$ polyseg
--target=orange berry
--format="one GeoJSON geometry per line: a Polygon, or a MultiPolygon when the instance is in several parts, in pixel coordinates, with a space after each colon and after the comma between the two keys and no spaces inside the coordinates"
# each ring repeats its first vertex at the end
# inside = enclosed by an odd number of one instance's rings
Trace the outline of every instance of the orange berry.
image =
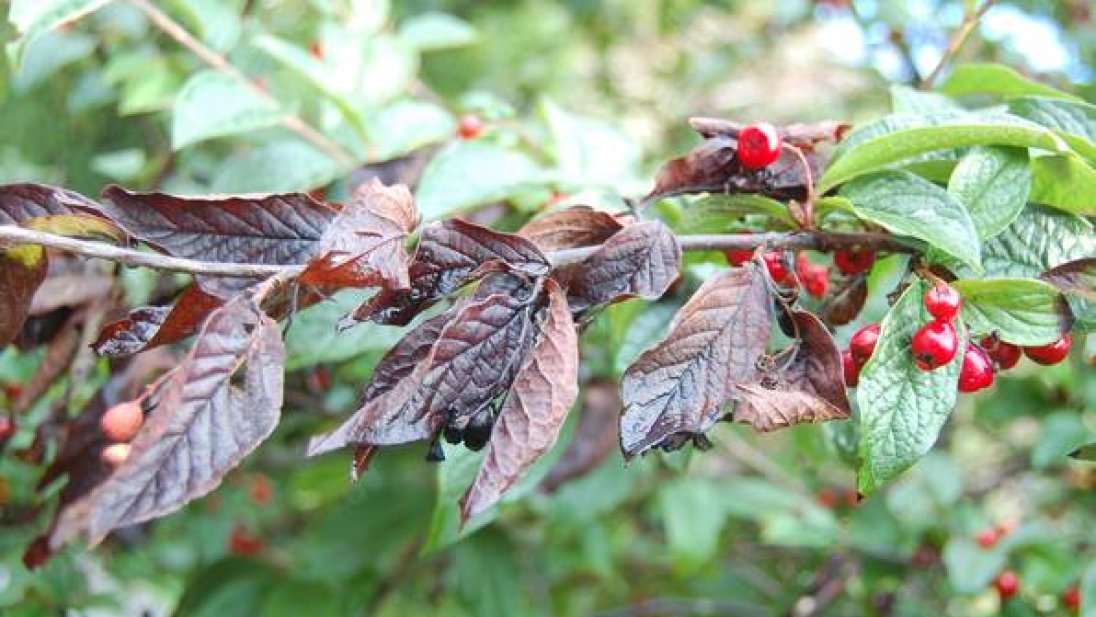
{"type": "Polygon", "coordinates": [[[144,417],[140,404],[136,401],[127,401],[112,407],[105,412],[100,420],[100,427],[108,439],[115,442],[128,443],[136,436],[142,425],[144,417]]]}

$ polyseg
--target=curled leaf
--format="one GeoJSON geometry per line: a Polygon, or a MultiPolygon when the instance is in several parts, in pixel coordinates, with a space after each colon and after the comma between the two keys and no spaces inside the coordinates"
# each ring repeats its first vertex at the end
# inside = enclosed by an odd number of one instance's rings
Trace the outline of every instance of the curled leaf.
{"type": "Polygon", "coordinates": [[[100,355],[114,357],[129,355],[155,347],[180,341],[192,335],[207,316],[224,303],[221,299],[206,293],[195,283],[187,287],[171,307],[150,306],[133,309],[126,318],[105,325],[91,347],[100,355]]]}
{"type": "Polygon", "coordinates": [[[529,222],[519,230],[518,234],[534,242],[542,251],[547,252],[601,244],[623,228],[621,222],[611,214],[594,209],[588,206],[578,205],[544,215],[529,222]]]}
{"type": "Polygon", "coordinates": [[[675,235],[661,221],[647,221],[626,227],[612,236],[595,252],[578,265],[568,268],[559,276],[566,281],[569,301],[573,310],[580,310],[595,305],[636,297],[652,300],[661,297],[679,276],[682,252],[675,235]]]}

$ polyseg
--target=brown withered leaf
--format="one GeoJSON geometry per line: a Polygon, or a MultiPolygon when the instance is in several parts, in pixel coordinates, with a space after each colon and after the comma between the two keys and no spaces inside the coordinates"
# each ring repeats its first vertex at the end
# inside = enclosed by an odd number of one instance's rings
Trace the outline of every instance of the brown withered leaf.
{"type": "Polygon", "coordinates": [[[35,297],[29,312],[30,315],[41,315],[65,307],[81,306],[105,297],[114,289],[116,280],[113,276],[92,270],[80,274],[74,273],[56,275],[52,271],[39,288],[39,292],[35,297]]]}
{"type": "MultiPolygon", "coordinates": [[[[218,262],[287,265],[302,265],[319,253],[324,232],[336,215],[336,210],[304,193],[270,195],[183,197],[156,192],[144,193],[131,192],[117,186],[109,186],[103,191],[105,211],[133,236],[173,256],[218,262]]],[[[198,278],[199,284],[209,293],[225,299],[230,299],[255,280],[205,276],[198,278]]]]}
{"type": "Polygon", "coordinates": [[[581,310],[591,306],[636,297],[652,300],[661,297],[680,275],[682,251],[675,235],[660,221],[652,220],[630,225],[612,236],[595,252],[578,265],[566,268],[560,274],[566,285],[570,304],[573,310],[581,310]]]}
{"type": "Polygon", "coordinates": [[[435,303],[439,299],[455,291],[489,270],[492,264],[504,264],[514,270],[536,277],[546,274],[551,266],[547,258],[530,240],[517,235],[502,233],[458,219],[451,219],[428,225],[423,232],[409,269],[410,289],[383,289],[355,310],[349,318],[356,321],[371,321],[382,324],[406,325],[419,313],[435,303]]]}
{"type": "Polygon", "coordinates": [[[577,334],[564,293],[557,283],[550,279],[543,283],[548,302],[543,322],[540,326],[536,343],[528,359],[517,373],[491,434],[485,459],[473,483],[461,500],[461,514],[464,521],[488,509],[521,478],[531,465],[554,445],[578,392],[577,376],[579,359],[577,334]]]}
{"type": "Polygon", "coordinates": [[[821,315],[826,323],[836,326],[845,324],[853,321],[863,308],[868,295],[867,280],[866,275],[858,275],[846,279],[836,287],[824,301],[820,310],[821,315]]]}
{"type": "Polygon", "coordinates": [[[190,284],[171,307],[141,307],[132,310],[126,318],[105,325],[91,346],[97,354],[113,357],[129,355],[155,347],[180,341],[194,334],[208,315],[224,303],[221,299],[206,293],[196,284],[190,284]]]}
{"type": "Polygon", "coordinates": [[[625,372],[622,387],[624,410],[620,420],[621,448],[626,458],[631,458],[679,434],[692,435],[702,434],[722,418],[724,405],[732,395],[736,385],[751,381],[757,374],[757,362],[765,350],[773,318],[773,309],[764,276],[752,261],[740,268],[729,269],[707,280],[675,316],[666,339],[643,353],[625,372]]]}
{"type": "Polygon", "coordinates": [[[1039,276],[1039,278],[1050,283],[1062,291],[1090,302],[1096,302],[1096,258],[1086,258],[1065,263],[1048,270],[1039,276]]]}
{"type": "Polygon", "coordinates": [[[29,312],[35,293],[47,276],[48,266],[45,250],[41,246],[25,245],[4,250],[0,248],[0,349],[4,348],[18,335],[29,312]]]}
{"type": "Polygon", "coordinates": [[[404,245],[408,234],[418,226],[420,218],[414,206],[410,191],[404,185],[386,186],[375,179],[360,187],[323,233],[319,255],[312,259],[299,277],[300,283],[346,287],[364,287],[384,285],[391,289],[405,289],[409,287],[408,270],[410,258],[404,245]]]}
{"type": "Polygon", "coordinates": [[[163,378],[152,401],[152,408],[132,444],[129,456],[105,481],[80,502],[63,510],[53,539],[62,541],[86,530],[93,546],[115,529],[166,515],[219,486],[221,479],[274,430],[280,416],[283,390],[284,349],[278,324],[261,312],[250,297],[242,296],[213,312],[204,324],[193,347],[177,368],[163,378]]]}
{"type": "Polygon", "coordinates": [[[794,359],[783,371],[761,375],[759,379],[736,386],[742,399],[735,406],[733,417],[736,422],[749,424],[758,431],[771,431],[801,423],[848,418],[851,413],[844,381],[841,353],[826,327],[818,317],[807,311],[793,310],[792,316],[800,336],[794,359]]]}
{"type": "MultiPolygon", "coordinates": [[[[852,125],[846,122],[834,121],[821,121],[813,123],[795,124],[775,127],[782,141],[806,150],[813,149],[816,145],[826,142],[835,144],[841,141],[852,125]]],[[[737,138],[740,132],[746,125],[723,119],[699,117],[689,118],[689,125],[700,134],[707,138],[722,136],[737,138]]]]}
{"type": "Polygon", "coordinates": [[[44,184],[24,183],[0,185],[0,225],[19,225],[36,218],[78,214],[91,215],[100,217],[104,216],[99,204],[75,192],[44,184]]]}
{"type": "Polygon", "coordinates": [[[542,251],[547,252],[601,244],[623,228],[622,223],[611,214],[583,205],[577,205],[539,217],[527,223],[517,233],[535,243],[542,251]]]}
{"type": "Polygon", "coordinates": [[[606,379],[587,383],[582,390],[581,412],[572,438],[567,448],[540,484],[540,490],[551,494],[569,481],[585,476],[607,459],[619,442],[618,421],[622,405],[618,385],[606,379]]]}

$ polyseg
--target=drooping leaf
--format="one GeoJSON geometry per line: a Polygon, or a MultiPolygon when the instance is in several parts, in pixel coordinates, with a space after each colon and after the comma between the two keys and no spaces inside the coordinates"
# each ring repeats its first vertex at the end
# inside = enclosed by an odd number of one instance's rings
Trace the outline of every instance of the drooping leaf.
{"type": "Polygon", "coordinates": [[[209,315],[194,346],[181,363],[160,385],[151,403],[151,411],[131,445],[129,456],[109,477],[83,500],[62,512],[58,529],[51,541],[61,541],[85,530],[94,545],[114,529],[165,515],[217,488],[222,478],[273,431],[281,414],[284,352],[277,323],[262,313],[250,297],[242,296],[209,315]]]}
{"type": "Polygon", "coordinates": [[[1073,155],[1037,156],[1031,160],[1031,169],[1032,181],[1030,201],[1082,216],[1096,216],[1096,170],[1081,157],[1073,155]]]}
{"type": "Polygon", "coordinates": [[[352,315],[352,319],[359,321],[369,320],[382,324],[405,325],[416,315],[441,298],[457,290],[494,265],[503,265],[534,277],[546,274],[550,266],[547,257],[530,241],[520,236],[497,232],[457,218],[428,225],[422,233],[409,270],[411,289],[399,290],[386,288],[358,308],[352,315]]]}
{"type": "Polygon", "coordinates": [[[1004,277],[1036,277],[1050,269],[1070,261],[1096,256],[1096,237],[1091,223],[1082,218],[1062,212],[1033,206],[1029,206],[1002,232],[985,243],[983,247],[983,264],[987,276],[1004,277]]]}
{"type": "Polygon", "coordinates": [[[882,321],[881,332],[875,351],[862,369],[856,393],[861,434],[858,452],[862,463],[858,471],[858,489],[867,496],[911,466],[933,446],[941,428],[953,409],[957,398],[956,390],[963,353],[962,346],[951,363],[932,371],[922,371],[916,367],[910,347],[910,336],[931,319],[921,304],[927,284],[918,280],[907,288],[882,321]]]}
{"type": "Polygon", "coordinates": [[[100,355],[113,357],[130,355],[147,349],[180,341],[194,334],[208,315],[224,303],[221,299],[206,293],[195,283],[187,287],[171,307],[150,306],[133,309],[126,318],[106,324],[91,347],[100,355]]]}
{"type": "Polygon", "coordinates": [[[356,190],[352,200],[343,208],[326,229],[321,239],[319,252],[298,278],[304,284],[331,285],[342,287],[363,287],[383,284],[390,289],[409,289],[408,269],[410,260],[404,245],[407,236],[420,222],[409,191],[405,186],[386,187],[376,179],[356,190]]]}
{"type": "Polygon", "coordinates": [[[678,313],[665,340],[642,354],[625,373],[622,386],[624,411],[620,421],[621,446],[625,457],[630,458],[662,443],[675,434],[701,434],[723,417],[723,408],[737,384],[749,381],[757,374],[756,364],[768,341],[772,319],[772,305],[763,275],[756,264],[750,263],[744,267],[726,270],[707,280],[678,313]]]}
{"type": "Polygon", "coordinates": [[[805,422],[813,422],[848,418],[851,414],[843,375],[841,353],[828,330],[818,317],[806,311],[794,310],[791,314],[799,334],[799,341],[793,361],[783,370],[776,373],[763,373],[758,380],[738,385],[737,389],[742,399],[734,406],[734,421],[750,424],[757,431],[770,431],[805,422]]]}
{"type": "Polygon", "coordinates": [[[653,300],[661,297],[680,275],[682,252],[675,235],[661,221],[653,220],[629,225],[609,238],[591,255],[578,265],[567,269],[565,276],[569,301],[573,310],[635,297],[653,300]]]}
{"type": "Polygon", "coordinates": [[[78,214],[97,216],[104,216],[99,204],[75,192],[44,184],[18,183],[0,186],[0,225],[11,225],[22,224],[36,218],[78,214]]]}
{"type": "Polygon", "coordinates": [[[857,215],[883,226],[896,233],[920,239],[976,268],[980,268],[979,240],[977,231],[969,213],[952,195],[934,184],[907,171],[885,171],[859,177],[843,187],[841,194],[851,202],[857,215]]]}
{"type": "Polygon", "coordinates": [[[277,125],[281,120],[283,114],[271,100],[264,98],[231,76],[219,71],[210,69],[193,74],[185,83],[176,98],[172,117],[171,140],[174,151],[207,139],[240,134],[277,125]]]}
{"type": "Polygon", "coordinates": [[[6,347],[19,333],[27,316],[36,292],[48,274],[48,266],[46,252],[41,246],[25,245],[0,251],[0,349],[6,347]]]}
{"type": "Polygon", "coordinates": [[[1035,346],[1047,344],[1056,340],[1072,326],[1073,316],[1061,293],[1051,284],[1033,279],[1017,278],[997,278],[993,279],[967,279],[955,281],[953,285],[960,293],[963,299],[962,312],[963,318],[973,334],[988,334],[997,332],[1001,339],[1014,344],[1035,346]]]}
{"type": "Polygon", "coordinates": [[[1078,154],[1091,160],[1096,158],[1096,106],[1085,102],[1038,96],[1012,98],[1008,102],[1009,111],[1016,116],[1028,119],[1053,131],[1069,144],[1078,154]]]}
{"type": "Polygon", "coordinates": [[[1027,202],[1032,182],[1032,175],[1026,150],[1017,148],[995,147],[977,147],[964,156],[952,174],[947,189],[967,210],[981,239],[992,237],[1007,227],[1019,214],[1027,202]]]}
{"type": "Polygon", "coordinates": [[[548,279],[543,286],[549,302],[543,321],[539,328],[538,338],[529,358],[517,373],[493,429],[484,463],[470,488],[461,501],[462,517],[466,520],[484,511],[495,503],[525,472],[534,462],[554,445],[578,392],[578,342],[574,323],[564,293],[555,281],[548,279]]]}
{"type": "Polygon", "coordinates": [[[623,228],[622,223],[611,214],[585,206],[577,205],[539,217],[527,223],[516,233],[534,242],[544,253],[580,247],[598,245],[605,241],[623,228]]]}
{"type": "Polygon", "coordinates": [[[1045,96],[1076,101],[1076,97],[1025,77],[1014,69],[1005,65],[990,63],[970,63],[956,66],[940,89],[944,93],[955,97],[977,94],[990,94],[1002,97],[1011,97],[1031,95],[1045,96]]]}
{"type": "Polygon", "coordinates": [[[1065,293],[1072,294],[1091,302],[1096,302],[1096,257],[1091,257],[1065,263],[1051,269],[1040,275],[1040,279],[1047,281],[1065,293]]]}
{"type": "MultiPolygon", "coordinates": [[[[336,215],[335,210],[304,193],[240,197],[181,197],[160,193],[135,193],[116,186],[109,186],[102,192],[107,201],[103,208],[134,236],[173,256],[219,262],[288,265],[304,264],[320,251],[323,234],[336,215]]],[[[228,299],[241,290],[241,282],[211,277],[199,277],[199,284],[209,293],[228,299]]]]}
{"type": "Polygon", "coordinates": [[[856,276],[848,279],[835,288],[832,294],[826,297],[819,312],[825,322],[834,326],[843,325],[852,321],[862,310],[867,299],[867,276],[856,276]]]}

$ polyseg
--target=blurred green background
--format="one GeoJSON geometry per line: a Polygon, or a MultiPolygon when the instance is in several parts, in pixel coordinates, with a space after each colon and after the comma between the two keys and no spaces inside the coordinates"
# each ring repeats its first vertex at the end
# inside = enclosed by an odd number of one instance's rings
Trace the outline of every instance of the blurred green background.
{"type": "MultiPolygon", "coordinates": [[[[70,548],[39,572],[26,572],[19,555],[46,520],[20,515],[50,502],[32,493],[40,467],[14,456],[65,384],[29,412],[0,462],[0,614],[9,615],[454,615],[510,617],[528,615],[892,615],[897,616],[1068,615],[1060,594],[1081,583],[1090,616],[1096,612],[1094,467],[1064,456],[1096,435],[1096,380],[1083,344],[1067,364],[1043,369],[1028,362],[1001,376],[992,390],[963,398],[935,451],[888,490],[857,505],[847,428],[832,423],[759,436],[738,425],[716,428],[711,453],[654,454],[625,467],[603,419],[615,415],[614,385],[630,360],[661,334],[691,285],[724,262],[696,255],[685,289],[655,304],[629,302],[606,311],[583,336],[583,402],[554,452],[492,517],[457,535],[455,502],[473,476],[480,456],[452,449],[443,465],[425,463],[423,446],[386,450],[358,484],[349,483],[347,455],[302,459],[305,439],[347,415],[378,357],[399,337],[399,330],[363,325],[338,336],[332,326],[361,296],[349,292],[298,315],[289,331],[288,404],[280,430],[214,493],[164,520],[120,533],[92,552],[70,548]],[[990,581],[1006,567],[1021,577],[1021,598],[1002,607],[990,581]],[[1014,529],[992,548],[979,548],[974,536],[998,523],[1014,529]],[[575,438],[587,456],[563,453],[575,438]]],[[[914,85],[933,69],[971,2],[935,0],[735,0],[484,1],[460,0],[164,0],[152,4],[196,38],[188,49],[166,34],[134,3],[32,0],[2,5],[15,24],[28,24],[43,6],[104,5],[85,17],[18,42],[16,25],[5,25],[8,55],[0,85],[0,182],[48,181],[94,196],[107,183],[185,193],[321,190],[337,201],[365,176],[378,173],[416,183],[416,199],[428,219],[463,213],[511,229],[546,207],[572,202],[621,209],[624,197],[644,194],[657,164],[697,143],[684,121],[693,114],[787,122],[872,118],[889,109],[891,84],[914,85]],[[251,83],[249,87],[211,69],[194,48],[228,59],[251,83]],[[475,141],[454,139],[458,119],[467,113],[483,118],[487,132],[475,141]],[[318,131],[327,149],[286,128],[286,113],[318,131]],[[421,175],[410,170],[432,153],[421,175]]],[[[961,62],[994,61],[1092,101],[1096,37],[1087,0],[997,2],[957,56],[961,62]]],[[[874,298],[857,323],[838,330],[841,339],[883,314],[898,264],[882,264],[873,275],[874,298]]],[[[0,352],[0,384],[24,384],[43,360],[43,352],[0,352]]],[[[124,272],[126,297],[140,305],[165,283],[149,272],[124,272]]],[[[107,377],[105,363],[82,389],[92,393],[107,377]]]]}

